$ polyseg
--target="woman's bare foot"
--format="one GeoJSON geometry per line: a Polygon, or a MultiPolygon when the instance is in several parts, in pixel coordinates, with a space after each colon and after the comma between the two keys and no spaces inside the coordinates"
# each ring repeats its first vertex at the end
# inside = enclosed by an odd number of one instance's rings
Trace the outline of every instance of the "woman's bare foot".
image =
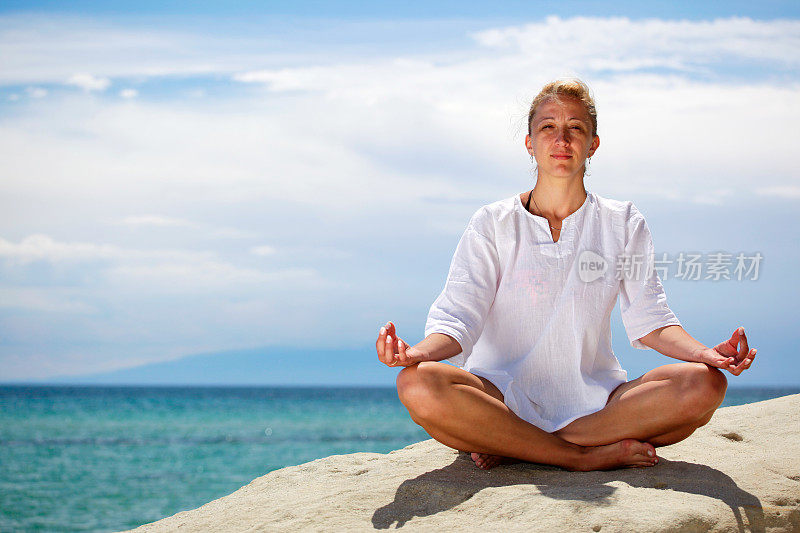
{"type": "MultiPolygon", "coordinates": [[[[585,447],[580,462],[572,467],[564,467],[568,470],[575,471],[607,470],[619,468],[631,468],[653,466],[659,462],[655,449],[651,444],[633,439],[625,439],[616,443],[600,446],[585,447]],[[652,452],[652,456],[647,453],[652,452]]],[[[514,464],[522,461],[514,458],[483,453],[471,452],[471,458],[479,468],[487,470],[500,465],[514,464]]]]}
{"type": "Polygon", "coordinates": [[[508,457],[483,453],[472,452],[471,457],[477,466],[482,469],[487,470],[499,465],[514,464],[520,462],[520,460],[508,457]]]}
{"type": "Polygon", "coordinates": [[[659,461],[654,448],[651,444],[633,439],[624,439],[616,443],[600,446],[584,447],[583,454],[579,462],[575,464],[573,468],[566,469],[575,471],[608,470],[619,468],[627,468],[653,466],[659,461]]]}

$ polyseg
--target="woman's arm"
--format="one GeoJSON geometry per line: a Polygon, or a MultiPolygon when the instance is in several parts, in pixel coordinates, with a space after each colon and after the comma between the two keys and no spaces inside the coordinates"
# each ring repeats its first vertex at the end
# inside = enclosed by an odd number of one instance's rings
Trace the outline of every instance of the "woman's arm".
{"type": "Polygon", "coordinates": [[[727,370],[733,374],[737,375],[749,368],[755,357],[757,350],[749,348],[743,327],[737,328],[729,340],[720,343],[713,348],[707,347],[689,335],[680,325],[669,325],[652,331],[643,337],[639,339],[641,343],[667,356],[685,361],[706,363],[711,366],[727,370]]]}
{"type": "Polygon", "coordinates": [[[448,335],[440,333],[432,333],[425,338],[410,349],[416,350],[423,355],[421,360],[428,361],[440,361],[461,353],[462,349],[459,343],[452,337],[448,335]]]}
{"type": "Polygon", "coordinates": [[[704,362],[701,353],[709,348],[692,337],[680,325],[668,325],[654,330],[638,340],[646,346],[655,350],[664,355],[681,360],[691,362],[704,362]]]}

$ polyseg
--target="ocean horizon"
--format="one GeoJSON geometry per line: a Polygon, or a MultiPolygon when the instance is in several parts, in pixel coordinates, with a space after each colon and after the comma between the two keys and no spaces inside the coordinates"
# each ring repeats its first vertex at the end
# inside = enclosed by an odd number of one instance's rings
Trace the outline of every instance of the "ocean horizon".
{"type": "MultiPolygon", "coordinates": [[[[385,453],[431,437],[411,420],[392,386],[189,386],[0,384],[0,531],[115,531],[133,528],[185,510],[191,510],[234,491],[268,472],[332,455],[365,452],[385,453]]],[[[800,393],[800,387],[729,387],[722,408],[800,393]]]]}

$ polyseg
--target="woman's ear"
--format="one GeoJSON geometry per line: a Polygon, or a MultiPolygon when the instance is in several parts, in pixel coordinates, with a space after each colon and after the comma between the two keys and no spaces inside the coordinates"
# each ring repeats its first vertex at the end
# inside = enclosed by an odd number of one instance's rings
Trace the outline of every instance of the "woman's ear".
{"type": "Polygon", "coordinates": [[[535,155],[532,147],[530,134],[527,134],[525,140],[525,144],[527,152],[528,150],[529,155],[533,156],[535,155]]]}
{"type": "Polygon", "coordinates": [[[600,142],[600,140],[599,136],[595,136],[591,144],[591,145],[589,153],[589,157],[593,156],[594,152],[596,151],[599,146],[600,142]]]}

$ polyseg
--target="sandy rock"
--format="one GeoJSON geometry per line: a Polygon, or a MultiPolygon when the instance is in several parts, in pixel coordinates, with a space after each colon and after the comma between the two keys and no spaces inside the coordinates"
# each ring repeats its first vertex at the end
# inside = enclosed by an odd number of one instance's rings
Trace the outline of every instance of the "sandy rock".
{"type": "Polygon", "coordinates": [[[756,403],[719,409],[708,424],[680,443],[658,449],[660,463],[653,467],[590,472],[570,472],[556,467],[526,463],[499,467],[483,472],[466,455],[430,439],[387,454],[363,453],[333,456],[271,472],[233,493],[198,508],[137,528],[135,532],[188,531],[353,531],[398,528],[408,531],[458,530],[463,531],[584,531],[588,532],[669,531],[753,531],[757,532],[800,531],[800,394],[756,403]]]}

